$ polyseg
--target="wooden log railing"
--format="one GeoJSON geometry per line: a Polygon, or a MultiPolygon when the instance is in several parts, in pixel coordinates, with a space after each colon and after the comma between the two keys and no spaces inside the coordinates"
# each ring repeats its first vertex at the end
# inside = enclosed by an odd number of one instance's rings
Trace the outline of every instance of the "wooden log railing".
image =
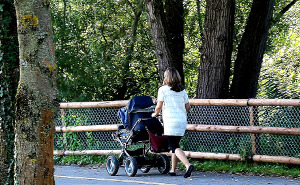
{"type": "MultiPolygon", "coordinates": [[[[270,162],[300,165],[300,158],[280,156],[257,155],[255,151],[255,134],[270,134],[293,135],[300,135],[300,128],[267,127],[254,126],[253,121],[253,107],[258,106],[300,106],[300,99],[287,100],[279,99],[207,99],[190,99],[190,104],[197,106],[249,106],[250,126],[232,126],[212,125],[190,124],[187,125],[187,131],[210,132],[220,132],[243,133],[251,133],[252,147],[253,155],[248,158],[256,162],[270,162]]],[[[126,106],[128,100],[123,101],[90,102],[83,102],[61,103],[60,106],[61,109],[88,108],[98,108],[121,107],[126,106]]],[[[210,153],[208,152],[195,152],[185,151],[186,155],[191,158],[209,159],[230,160],[240,161],[247,160],[239,154],[210,153]]],[[[119,125],[102,125],[80,126],[73,126],[65,127],[64,124],[60,127],[56,127],[56,132],[70,132],[105,131],[116,131],[118,126],[119,125]]],[[[54,155],[101,155],[116,154],[120,153],[120,150],[84,150],[82,151],[54,151],[54,155]]],[[[153,99],[154,103],[157,100],[153,99]]]]}
{"type": "MultiPolygon", "coordinates": [[[[207,106],[300,106],[300,99],[190,99],[190,105],[207,106]]],[[[126,106],[129,101],[130,100],[123,100],[119,101],[115,101],[93,102],[78,102],[60,103],[60,108],[63,109],[84,108],[102,108],[117,107],[121,107],[126,106]]],[[[153,99],[153,102],[156,103],[156,99],[153,99]]]]}
{"type": "MultiPolygon", "coordinates": [[[[214,125],[188,124],[186,130],[189,131],[210,132],[220,132],[241,133],[257,133],[270,134],[291,135],[300,135],[300,128],[293,128],[271,127],[249,126],[230,126],[214,125]]],[[[117,125],[102,125],[80,126],[76,126],[60,127],[56,127],[56,132],[84,132],[105,131],[116,131],[119,125],[115,124],[117,125]]]]}

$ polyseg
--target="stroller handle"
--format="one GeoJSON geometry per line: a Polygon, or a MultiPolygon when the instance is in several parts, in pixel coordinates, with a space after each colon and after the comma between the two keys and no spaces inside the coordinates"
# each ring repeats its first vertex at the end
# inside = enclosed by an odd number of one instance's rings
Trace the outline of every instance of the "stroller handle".
{"type": "Polygon", "coordinates": [[[152,118],[139,118],[136,122],[132,128],[132,131],[137,125],[137,124],[141,122],[142,121],[144,121],[154,119],[154,117],[150,117],[152,118]]]}
{"type": "Polygon", "coordinates": [[[140,109],[135,109],[130,111],[130,113],[151,113],[155,111],[155,109],[156,105],[152,105],[152,106],[146,108],[140,109]]]}

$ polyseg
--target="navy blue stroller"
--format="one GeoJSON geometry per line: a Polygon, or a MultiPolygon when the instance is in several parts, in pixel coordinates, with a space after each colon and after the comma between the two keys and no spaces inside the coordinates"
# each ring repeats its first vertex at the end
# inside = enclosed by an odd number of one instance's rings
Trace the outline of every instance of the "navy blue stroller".
{"type": "Polygon", "coordinates": [[[169,151],[166,137],[162,136],[163,130],[161,122],[156,118],[152,118],[151,115],[154,111],[155,107],[151,97],[147,96],[136,96],[131,99],[127,105],[118,111],[118,115],[124,125],[120,125],[113,137],[117,141],[118,141],[121,147],[121,153],[118,158],[114,156],[108,156],[106,163],[107,172],[112,176],[117,174],[120,166],[124,166],[128,176],[132,177],[136,175],[138,168],[144,173],[148,173],[151,168],[157,168],[161,174],[165,174],[169,172],[170,168],[170,159],[164,154],[158,154],[161,152],[169,151]],[[139,145],[142,144],[143,146],[136,149],[129,149],[130,146],[135,145],[139,145]]]}

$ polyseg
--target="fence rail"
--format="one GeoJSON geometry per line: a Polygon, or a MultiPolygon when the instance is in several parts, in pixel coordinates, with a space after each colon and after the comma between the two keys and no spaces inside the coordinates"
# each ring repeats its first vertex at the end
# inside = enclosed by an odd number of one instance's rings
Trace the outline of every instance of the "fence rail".
{"type": "MultiPolygon", "coordinates": [[[[188,157],[206,159],[235,160],[249,160],[267,162],[273,162],[293,164],[300,164],[300,99],[289,100],[277,99],[191,99],[190,102],[192,109],[188,116],[188,124],[186,134],[182,140],[181,144],[188,157]]],[[[115,131],[121,122],[117,116],[117,110],[121,107],[125,106],[129,101],[84,102],[60,103],[61,113],[61,117],[56,121],[55,155],[106,155],[110,153],[114,154],[119,153],[120,145],[111,139],[111,133],[115,131]]]]}

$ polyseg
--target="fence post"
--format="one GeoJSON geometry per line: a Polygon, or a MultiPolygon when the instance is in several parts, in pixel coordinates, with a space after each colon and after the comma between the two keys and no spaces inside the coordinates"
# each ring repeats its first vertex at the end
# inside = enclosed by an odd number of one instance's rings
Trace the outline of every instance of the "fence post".
{"type": "MultiPolygon", "coordinates": [[[[260,154],[260,134],[255,134],[251,133],[251,137],[252,151],[252,155],[255,155],[260,154]]],[[[259,126],[258,113],[258,108],[253,106],[249,106],[249,112],[250,122],[250,126],[259,126]]]]}
{"type": "MultiPolygon", "coordinates": [[[[61,113],[61,121],[62,125],[61,126],[62,128],[66,126],[65,123],[65,109],[60,109],[61,113]]],[[[67,147],[66,142],[67,144],[66,139],[66,134],[64,131],[63,136],[63,142],[64,150],[67,150],[67,147]]]]}
{"type": "MultiPolygon", "coordinates": [[[[252,155],[255,155],[256,153],[256,145],[255,140],[256,142],[255,135],[256,134],[251,133],[251,137],[252,151],[252,155]]],[[[251,106],[249,107],[250,121],[250,126],[254,126],[255,125],[254,122],[254,117],[253,106],[251,106]]]]}

